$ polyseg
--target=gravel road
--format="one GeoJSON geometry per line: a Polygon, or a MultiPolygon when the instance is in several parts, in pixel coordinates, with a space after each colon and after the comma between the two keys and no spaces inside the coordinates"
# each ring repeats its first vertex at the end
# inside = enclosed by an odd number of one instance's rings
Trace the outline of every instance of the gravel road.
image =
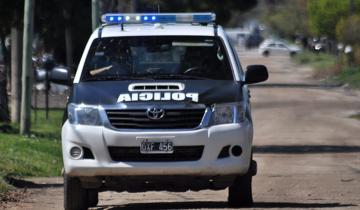
{"type": "MultiPolygon", "coordinates": [[[[298,66],[291,62],[289,57],[273,57],[263,58],[255,52],[238,51],[244,66],[251,64],[264,64],[268,66],[270,73],[270,78],[266,86],[255,86],[251,88],[252,104],[255,132],[254,142],[255,148],[254,158],[258,161],[258,174],[253,180],[255,206],[252,209],[360,209],[360,121],[349,117],[353,114],[360,112],[360,92],[344,88],[335,88],[327,89],[315,86],[320,83],[311,79],[311,68],[298,66]],[[314,86],[305,87],[276,85],[277,84],[309,84],[314,86]]],[[[160,192],[136,193],[138,194],[106,192],[101,193],[99,207],[93,209],[109,209],[113,210],[128,209],[227,209],[226,197],[228,191],[209,191],[178,193],[160,192]]],[[[26,196],[19,203],[6,203],[6,209],[62,209],[63,204],[62,185],[62,178],[38,178],[29,180],[34,182],[33,186],[27,188],[26,196]]]]}

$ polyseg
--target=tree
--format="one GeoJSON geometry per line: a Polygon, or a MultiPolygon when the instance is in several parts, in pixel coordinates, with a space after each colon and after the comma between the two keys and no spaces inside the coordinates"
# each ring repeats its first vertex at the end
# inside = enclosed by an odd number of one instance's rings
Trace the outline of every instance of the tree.
{"type": "Polygon", "coordinates": [[[353,15],[351,16],[346,18],[342,18],[338,23],[336,27],[336,31],[337,39],[342,42],[346,44],[355,45],[360,45],[360,35],[359,37],[360,31],[360,15],[353,15]]]}
{"type": "Polygon", "coordinates": [[[217,23],[224,24],[228,23],[234,13],[245,11],[249,10],[257,5],[257,0],[205,0],[199,1],[187,0],[177,1],[155,0],[136,0],[138,1],[130,0],[102,0],[101,2],[103,6],[102,10],[105,14],[105,12],[130,12],[134,9],[130,9],[136,7],[136,12],[158,12],[158,8],[162,12],[215,12],[217,15],[217,23]]]}
{"type": "Polygon", "coordinates": [[[293,37],[296,35],[308,35],[309,33],[308,29],[307,4],[307,0],[297,0],[295,1],[286,1],[272,2],[268,2],[267,7],[267,11],[264,15],[263,19],[272,30],[282,37],[293,37]]]}
{"type": "Polygon", "coordinates": [[[14,1],[16,10],[13,10],[11,30],[11,88],[11,122],[19,123],[20,119],[20,113],[21,91],[21,73],[22,59],[21,55],[22,41],[22,13],[19,8],[23,8],[23,1],[14,1]]]}
{"type": "Polygon", "coordinates": [[[158,10],[157,3],[160,2],[160,8],[161,12],[215,12],[217,16],[217,22],[223,25],[226,25],[235,13],[242,12],[246,11],[251,9],[257,5],[257,0],[209,0],[195,1],[191,0],[173,1],[143,0],[138,2],[138,11],[142,12],[146,12],[150,11],[157,12],[158,10]]]}
{"type": "Polygon", "coordinates": [[[48,52],[54,54],[55,59],[58,63],[65,64],[72,66],[75,66],[75,62],[79,61],[86,43],[91,33],[91,1],[89,0],[84,1],[62,0],[54,0],[50,1],[46,0],[36,0],[35,21],[35,28],[34,30],[37,37],[43,41],[43,45],[38,53],[48,52]]]}
{"type": "Polygon", "coordinates": [[[8,108],[7,89],[7,83],[6,72],[5,68],[1,68],[1,65],[0,67],[0,122],[9,122],[10,119],[9,114],[8,108]]]}
{"type": "Polygon", "coordinates": [[[19,25],[16,24],[11,27],[11,83],[11,122],[13,122],[18,123],[20,119],[20,112],[21,92],[21,71],[22,61],[21,57],[22,35],[19,25]]]}
{"type": "MultiPolygon", "coordinates": [[[[10,58],[11,60],[10,51],[5,45],[5,39],[10,32],[10,28],[17,29],[21,25],[21,21],[17,21],[21,18],[22,11],[21,13],[23,2],[24,1],[17,0],[6,1],[0,1],[0,42],[1,46],[0,49],[3,55],[4,59],[4,68],[1,73],[0,86],[0,121],[8,122],[10,118],[9,113],[8,107],[7,88],[7,83],[11,81],[7,81],[8,76],[10,73],[10,58]]],[[[15,68],[14,72],[15,71],[20,71],[20,68],[15,68]]],[[[18,78],[12,78],[15,80],[18,78]]],[[[19,57],[17,61],[19,61],[19,57]]]]}
{"type": "MultiPolygon", "coordinates": [[[[344,0],[341,1],[337,0],[309,0],[308,4],[309,22],[310,31],[317,36],[326,36],[332,39],[336,39],[336,31],[335,29],[337,24],[340,19],[349,15],[350,5],[350,0],[344,0]]],[[[360,5],[360,0],[357,0],[353,3],[356,5],[360,5]]]]}

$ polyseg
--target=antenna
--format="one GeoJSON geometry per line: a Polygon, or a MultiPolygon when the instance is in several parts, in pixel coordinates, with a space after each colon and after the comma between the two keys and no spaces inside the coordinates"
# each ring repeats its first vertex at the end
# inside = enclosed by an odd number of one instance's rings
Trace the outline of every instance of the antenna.
{"type": "Polygon", "coordinates": [[[159,14],[160,12],[160,0],[157,0],[157,8],[159,14]]]}

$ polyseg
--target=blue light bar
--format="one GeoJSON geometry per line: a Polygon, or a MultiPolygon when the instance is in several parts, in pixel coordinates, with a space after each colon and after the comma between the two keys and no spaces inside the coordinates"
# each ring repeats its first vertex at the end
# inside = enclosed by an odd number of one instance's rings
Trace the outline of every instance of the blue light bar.
{"type": "Polygon", "coordinates": [[[111,13],[109,14],[104,14],[102,17],[102,22],[106,24],[120,24],[129,23],[133,24],[152,23],[210,23],[215,22],[217,16],[213,13],[137,13],[121,14],[111,13]]]}

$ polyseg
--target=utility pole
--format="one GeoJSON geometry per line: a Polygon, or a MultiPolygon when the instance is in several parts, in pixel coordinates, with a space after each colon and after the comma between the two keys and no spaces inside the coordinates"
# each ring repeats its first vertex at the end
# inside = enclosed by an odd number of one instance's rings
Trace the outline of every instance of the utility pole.
{"type": "Polygon", "coordinates": [[[94,31],[99,25],[99,0],[91,0],[92,2],[92,30],[94,31]]]}
{"type": "Polygon", "coordinates": [[[30,135],[31,113],[31,98],[32,90],[31,92],[32,87],[31,83],[32,65],[32,51],[33,29],[33,25],[35,0],[25,0],[24,11],[24,18],[23,43],[22,66],[22,86],[21,109],[20,130],[20,134],[25,135],[30,135]]]}

